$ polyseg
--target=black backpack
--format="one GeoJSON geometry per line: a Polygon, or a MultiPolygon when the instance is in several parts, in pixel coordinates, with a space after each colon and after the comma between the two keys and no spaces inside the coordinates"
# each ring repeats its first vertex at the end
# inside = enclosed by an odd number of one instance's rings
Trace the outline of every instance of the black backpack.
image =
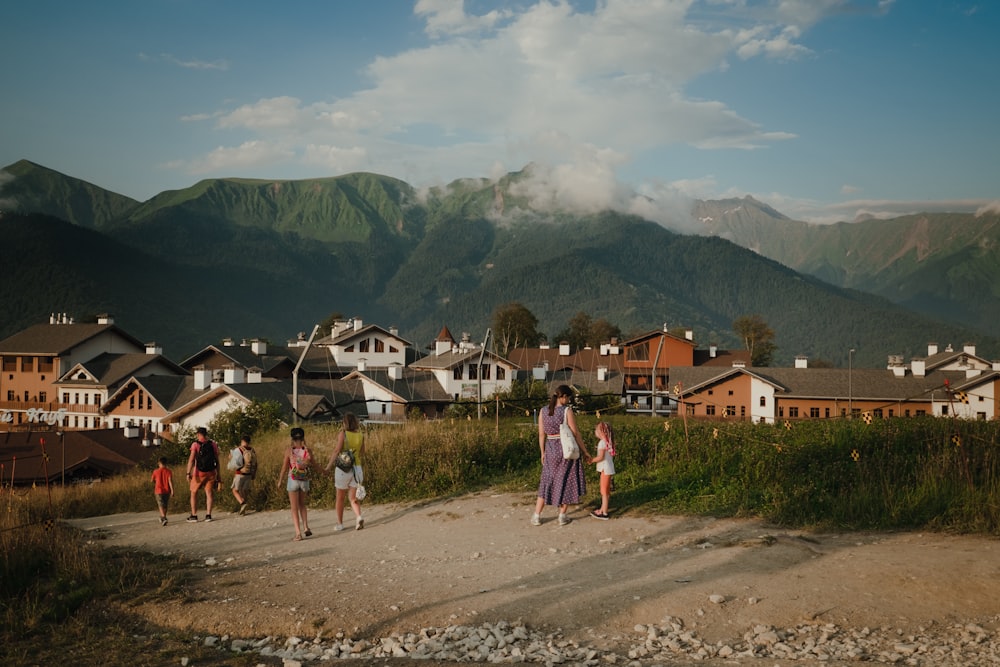
{"type": "Polygon", "coordinates": [[[199,448],[196,454],[195,464],[198,471],[203,472],[214,472],[218,467],[218,459],[214,442],[210,440],[206,440],[205,442],[199,443],[199,448]]]}

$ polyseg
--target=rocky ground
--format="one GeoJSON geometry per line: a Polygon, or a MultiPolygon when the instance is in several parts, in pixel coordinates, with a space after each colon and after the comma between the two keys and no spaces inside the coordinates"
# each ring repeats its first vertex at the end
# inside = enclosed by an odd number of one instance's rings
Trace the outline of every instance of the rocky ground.
{"type": "Polygon", "coordinates": [[[419,656],[434,664],[499,661],[588,664],[829,665],[874,661],[914,665],[1000,665],[1000,542],[993,538],[922,533],[812,533],[786,530],[758,521],[691,517],[614,515],[610,521],[594,520],[581,507],[568,526],[557,526],[551,507],[538,528],[528,525],[534,494],[478,494],[425,503],[367,505],[364,530],[355,531],[349,508],[347,530],[337,533],[332,509],[310,512],[311,537],[295,543],[289,512],[261,512],[242,516],[216,511],[214,523],[185,524],[183,511],[161,528],[154,511],[73,521],[94,535],[95,544],[132,546],[153,552],[177,554],[197,564],[196,582],[184,601],[140,604],[138,610],[157,625],[190,630],[225,649],[258,652],[263,664],[291,664],[332,657],[377,658],[384,664],[419,656]]]}

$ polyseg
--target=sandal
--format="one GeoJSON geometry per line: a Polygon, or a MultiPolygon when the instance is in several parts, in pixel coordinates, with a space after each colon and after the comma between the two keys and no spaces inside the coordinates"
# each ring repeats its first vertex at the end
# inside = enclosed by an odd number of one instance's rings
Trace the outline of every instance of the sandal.
{"type": "Polygon", "coordinates": [[[307,529],[304,534],[305,537],[311,537],[312,535],[312,531],[308,529],[307,529]]]}
{"type": "Polygon", "coordinates": [[[298,534],[297,533],[293,539],[293,541],[300,541],[303,539],[301,535],[298,534]]]}

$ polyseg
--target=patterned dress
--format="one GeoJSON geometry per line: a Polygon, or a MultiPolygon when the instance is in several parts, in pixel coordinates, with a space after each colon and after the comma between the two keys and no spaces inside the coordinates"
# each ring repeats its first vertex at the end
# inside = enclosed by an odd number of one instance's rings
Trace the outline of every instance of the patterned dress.
{"type": "Polygon", "coordinates": [[[557,437],[546,437],[543,464],[538,496],[544,499],[546,505],[578,504],[581,498],[586,492],[585,475],[581,459],[567,460],[563,458],[561,441],[558,436],[566,406],[556,405],[553,416],[548,414],[548,405],[543,408],[540,415],[544,432],[548,435],[553,434],[557,437]]]}

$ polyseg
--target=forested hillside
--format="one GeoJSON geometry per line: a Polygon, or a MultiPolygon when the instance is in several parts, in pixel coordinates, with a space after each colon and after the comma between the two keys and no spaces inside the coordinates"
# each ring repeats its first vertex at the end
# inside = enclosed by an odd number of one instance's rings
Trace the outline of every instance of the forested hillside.
{"type": "MultiPolygon", "coordinates": [[[[100,231],[28,212],[19,202],[53,210],[59,203],[36,204],[69,188],[56,172],[40,169],[0,184],[4,240],[13,248],[0,295],[6,305],[0,338],[48,318],[50,312],[68,312],[79,318],[109,311],[126,330],[164,345],[168,356],[178,359],[222,338],[263,338],[283,342],[337,312],[398,329],[423,350],[443,326],[481,339],[498,305],[521,302],[538,318],[540,331],[552,336],[580,311],[616,324],[626,336],[666,326],[693,328],[698,344],[740,347],[731,325],[740,316],[758,313],[776,332],[775,364],[787,365],[798,354],[846,365],[847,349],[855,348],[858,365],[881,366],[889,354],[923,355],[928,341],[978,344],[981,355],[1000,354],[996,339],[967,327],[918,315],[875,295],[835,287],[721,238],[678,235],[655,223],[611,212],[590,216],[533,212],[504,189],[522,176],[514,173],[499,183],[469,180],[419,195],[403,182],[371,174],[292,182],[206,180],[186,190],[162,193],[144,204],[124,207],[119,218],[101,217],[100,231]],[[27,196],[17,189],[33,182],[44,184],[27,196]]],[[[803,225],[762,206],[767,222],[745,213],[758,227],[759,240],[767,239],[766,224],[782,224],[804,235],[803,225]]],[[[110,194],[93,193],[94,201],[118,201],[110,194]]]]}

